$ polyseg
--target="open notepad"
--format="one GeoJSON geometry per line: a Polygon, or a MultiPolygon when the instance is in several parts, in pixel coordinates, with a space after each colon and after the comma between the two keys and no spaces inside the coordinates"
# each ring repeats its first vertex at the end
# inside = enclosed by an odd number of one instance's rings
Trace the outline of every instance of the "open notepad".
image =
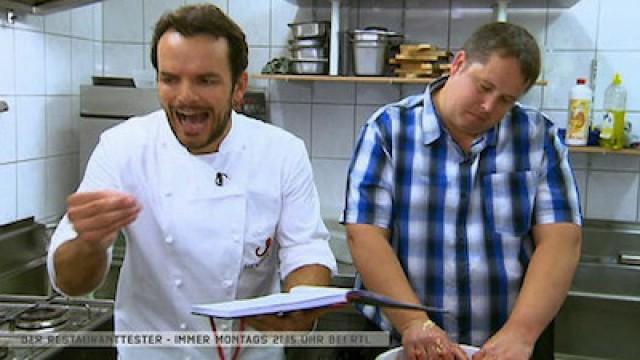
{"type": "Polygon", "coordinates": [[[385,296],[368,291],[343,288],[312,286],[297,286],[288,293],[279,293],[255,298],[230,301],[218,303],[193,305],[191,310],[193,314],[222,318],[238,318],[257,315],[275,314],[301,310],[305,310],[354,303],[367,304],[388,307],[418,310],[429,312],[446,312],[442,309],[428,306],[400,302],[385,296]]]}

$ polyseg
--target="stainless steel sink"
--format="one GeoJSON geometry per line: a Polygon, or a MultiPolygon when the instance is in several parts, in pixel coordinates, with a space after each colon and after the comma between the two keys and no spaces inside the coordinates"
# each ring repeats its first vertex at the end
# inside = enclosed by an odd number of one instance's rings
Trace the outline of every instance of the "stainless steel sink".
{"type": "Polygon", "coordinates": [[[559,359],[605,359],[636,360],[640,353],[640,344],[637,339],[640,334],[640,266],[624,265],[619,263],[620,253],[636,253],[640,248],[640,231],[627,224],[618,226],[609,223],[603,226],[587,224],[583,232],[583,248],[581,261],[577,269],[570,293],[556,319],[555,348],[559,359]]]}

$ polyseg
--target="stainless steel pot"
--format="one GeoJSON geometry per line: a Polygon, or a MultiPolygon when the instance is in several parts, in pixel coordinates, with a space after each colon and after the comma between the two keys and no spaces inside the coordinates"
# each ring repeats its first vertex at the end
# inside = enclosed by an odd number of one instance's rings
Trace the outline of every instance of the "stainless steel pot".
{"type": "Polygon", "coordinates": [[[402,40],[403,35],[381,28],[372,27],[361,30],[355,30],[350,33],[351,39],[353,46],[354,74],[360,76],[380,76],[384,75],[388,54],[388,48],[402,40]]]}
{"type": "Polygon", "coordinates": [[[328,59],[311,59],[291,58],[290,61],[290,69],[292,73],[297,74],[320,75],[327,74],[328,70],[328,59]]]}
{"type": "Polygon", "coordinates": [[[288,24],[291,30],[293,35],[295,39],[317,38],[326,37],[329,31],[329,26],[330,26],[328,21],[314,21],[312,22],[304,22],[292,23],[288,24]]]}
{"type": "Polygon", "coordinates": [[[289,40],[289,44],[291,48],[304,47],[318,47],[325,46],[326,43],[324,39],[312,38],[308,39],[299,39],[289,40]]]}
{"type": "Polygon", "coordinates": [[[323,46],[324,47],[294,47],[290,48],[291,56],[292,58],[315,59],[326,59],[328,56],[328,52],[327,48],[323,46]]]}

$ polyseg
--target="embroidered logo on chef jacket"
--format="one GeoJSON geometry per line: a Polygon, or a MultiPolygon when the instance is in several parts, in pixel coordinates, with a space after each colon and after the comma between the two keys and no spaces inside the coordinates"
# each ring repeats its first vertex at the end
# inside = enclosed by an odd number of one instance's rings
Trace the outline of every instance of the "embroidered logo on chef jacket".
{"type": "Polygon", "coordinates": [[[244,267],[247,268],[255,268],[259,266],[268,256],[272,247],[273,243],[273,239],[269,236],[265,241],[263,246],[259,246],[255,248],[254,252],[256,256],[259,260],[255,263],[249,264],[245,264],[244,267]]]}

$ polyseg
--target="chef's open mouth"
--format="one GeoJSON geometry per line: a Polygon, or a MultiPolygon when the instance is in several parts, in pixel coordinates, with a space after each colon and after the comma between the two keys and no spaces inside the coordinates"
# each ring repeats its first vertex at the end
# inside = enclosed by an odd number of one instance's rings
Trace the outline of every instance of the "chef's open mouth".
{"type": "Polygon", "coordinates": [[[187,111],[177,110],[175,112],[176,118],[184,130],[186,134],[191,134],[195,135],[205,130],[208,120],[210,117],[210,111],[187,111]]]}

